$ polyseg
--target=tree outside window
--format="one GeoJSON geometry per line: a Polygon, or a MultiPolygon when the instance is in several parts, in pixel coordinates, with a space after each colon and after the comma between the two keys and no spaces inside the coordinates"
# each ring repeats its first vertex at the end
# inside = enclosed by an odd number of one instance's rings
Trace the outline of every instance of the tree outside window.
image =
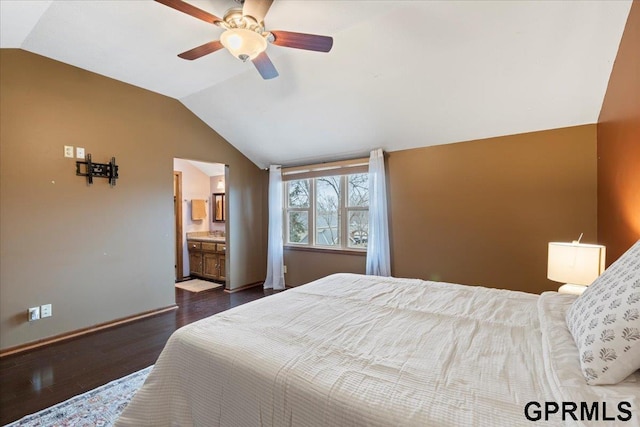
{"type": "Polygon", "coordinates": [[[339,249],[348,249],[365,250],[368,242],[368,207],[369,203],[368,184],[368,175],[363,173],[345,175],[327,176],[288,181],[284,183],[286,198],[285,216],[286,220],[285,239],[286,244],[339,249]]]}

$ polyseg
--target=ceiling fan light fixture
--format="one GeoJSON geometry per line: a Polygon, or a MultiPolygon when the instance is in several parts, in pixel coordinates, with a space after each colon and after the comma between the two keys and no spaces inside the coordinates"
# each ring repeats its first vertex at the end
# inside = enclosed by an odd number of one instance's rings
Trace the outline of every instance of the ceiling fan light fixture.
{"type": "Polygon", "coordinates": [[[225,48],[234,56],[242,60],[243,62],[249,59],[253,59],[265,50],[267,46],[267,42],[262,35],[254,31],[246,29],[235,28],[226,30],[220,37],[220,41],[225,48]]]}

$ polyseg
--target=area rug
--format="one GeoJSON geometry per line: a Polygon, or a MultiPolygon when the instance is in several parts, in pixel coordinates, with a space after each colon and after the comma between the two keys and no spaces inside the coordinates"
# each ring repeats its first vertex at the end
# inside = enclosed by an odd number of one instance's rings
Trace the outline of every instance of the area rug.
{"type": "Polygon", "coordinates": [[[216,289],[221,287],[224,285],[213,282],[197,279],[187,280],[189,281],[179,282],[174,285],[181,289],[186,290],[192,292],[199,292],[207,290],[216,289]]]}
{"type": "Polygon", "coordinates": [[[141,387],[153,366],[144,369],[106,384],[83,394],[76,396],[66,401],[25,417],[4,427],[40,427],[49,426],[66,427],[70,426],[79,427],[111,427],[138,389],[141,387]]]}

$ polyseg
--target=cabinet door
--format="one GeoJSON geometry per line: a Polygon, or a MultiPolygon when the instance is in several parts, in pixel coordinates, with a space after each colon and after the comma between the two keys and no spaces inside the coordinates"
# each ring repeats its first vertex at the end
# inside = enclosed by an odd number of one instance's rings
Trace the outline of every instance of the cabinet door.
{"type": "Polygon", "coordinates": [[[189,257],[190,275],[202,275],[202,252],[198,251],[189,251],[189,257]]]}
{"type": "Polygon", "coordinates": [[[214,253],[209,253],[205,252],[202,256],[203,264],[203,271],[202,273],[204,277],[212,279],[218,279],[218,265],[219,261],[218,259],[218,255],[214,253]]]}
{"type": "Polygon", "coordinates": [[[219,269],[219,277],[218,275],[219,280],[226,280],[226,269],[225,265],[226,257],[225,255],[219,255],[218,259],[219,269]]]}

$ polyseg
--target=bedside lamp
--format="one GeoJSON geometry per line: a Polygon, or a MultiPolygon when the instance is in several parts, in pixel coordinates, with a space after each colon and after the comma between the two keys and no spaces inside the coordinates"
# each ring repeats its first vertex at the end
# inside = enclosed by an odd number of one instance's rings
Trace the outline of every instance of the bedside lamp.
{"type": "Polygon", "coordinates": [[[548,271],[547,276],[550,280],[566,283],[559,288],[558,292],[580,295],[604,270],[605,266],[605,254],[606,248],[601,245],[587,244],[579,243],[579,240],[571,243],[550,242],[548,245],[548,271]]]}

